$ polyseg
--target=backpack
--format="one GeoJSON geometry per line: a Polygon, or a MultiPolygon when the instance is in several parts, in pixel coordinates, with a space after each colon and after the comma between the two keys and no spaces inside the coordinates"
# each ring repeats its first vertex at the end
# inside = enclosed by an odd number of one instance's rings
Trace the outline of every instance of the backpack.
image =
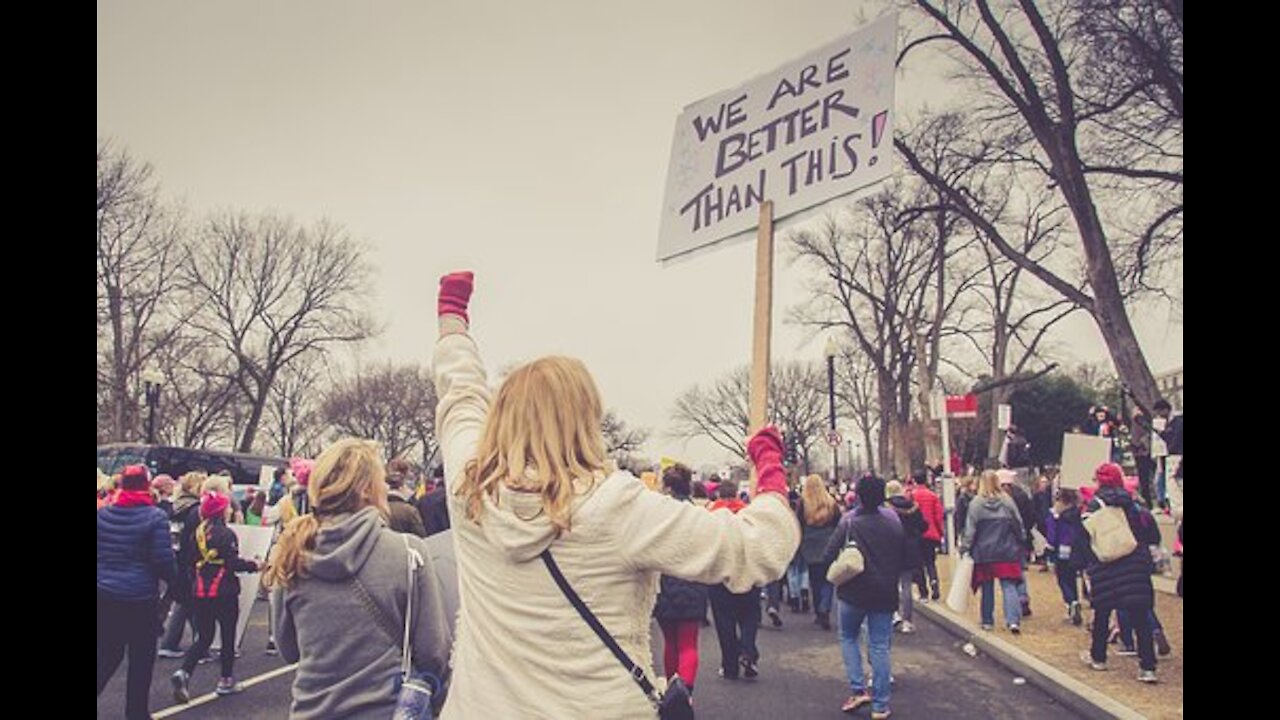
{"type": "Polygon", "coordinates": [[[1082,522],[1090,537],[1090,545],[1093,552],[1101,562],[1110,562],[1128,555],[1138,548],[1138,544],[1128,522],[1124,508],[1106,505],[1101,497],[1097,497],[1100,508],[1082,522]]]}

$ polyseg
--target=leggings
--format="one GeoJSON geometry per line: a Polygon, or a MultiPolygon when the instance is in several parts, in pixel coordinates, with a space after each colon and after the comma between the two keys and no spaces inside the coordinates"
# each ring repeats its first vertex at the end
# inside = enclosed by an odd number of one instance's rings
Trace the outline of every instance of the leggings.
{"type": "Polygon", "coordinates": [[[208,652],[214,637],[215,625],[219,626],[221,633],[220,659],[221,663],[221,677],[228,678],[233,676],[236,644],[235,635],[239,612],[238,596],[233,595],[214,598],[197,598],[193,600],[193,609],[197,630],[197,639],[185,655],[182,667],[188,674],[192,672],[201,658],[208,652]]]}
{"type": "Polygon", "coordinates": [[[701,620],[658,620],[664,636],[664,673],[669,680],[677,672],[691,691],[695,683],[699,662],[698,643],[701,620]]]}

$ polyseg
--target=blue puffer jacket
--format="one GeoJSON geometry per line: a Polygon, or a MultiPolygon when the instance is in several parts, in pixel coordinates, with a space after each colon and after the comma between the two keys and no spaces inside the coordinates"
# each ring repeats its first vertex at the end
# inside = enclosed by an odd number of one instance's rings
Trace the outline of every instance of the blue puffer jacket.
{"type": "Polygon", "coordinates": [[[169,522],[164,512],[154,506],[136,506],[130,507],[108,506],[97,511],[97,590],[115,599],[125,601],[144,601],[158,598],[158,580],[171,581],[175,571],[175,559],[171,544],[169,522]]]}

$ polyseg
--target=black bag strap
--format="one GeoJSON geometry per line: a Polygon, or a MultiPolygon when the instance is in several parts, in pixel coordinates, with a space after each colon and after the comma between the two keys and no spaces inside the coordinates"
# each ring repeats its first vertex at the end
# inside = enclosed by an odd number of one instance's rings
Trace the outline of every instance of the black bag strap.
{"type": "Polygon", "coordinates": [[[585,621],[623,666],[647,697],[656,705],[661,702],[661,698],[642,667],[633,662],[568,583],[550,553],[549,549],[544,549],[540,556],[559,588],[585,621]]]}

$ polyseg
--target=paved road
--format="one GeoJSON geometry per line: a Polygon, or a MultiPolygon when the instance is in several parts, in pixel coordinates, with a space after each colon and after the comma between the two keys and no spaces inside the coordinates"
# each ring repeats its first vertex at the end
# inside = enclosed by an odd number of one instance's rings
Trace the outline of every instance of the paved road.
{"type": "MultiPolygon", "coordinates": [[[[704,628],[700,640],[701,660],[696,699],[699,720],[739,718],[842,718],[839,707],[848,692],[835,633],[823,633],[812,624],[809,617],[785,613],[782,630],[760,629],[761,675],[756,681],[725,681],[715,675],[719,652],[713,628],[704,628]]],[[[895,635],[893,649],[895,683],[891,708],[897,718],[1034,718],[1047,720],[1076,719],[1076,715],[1033,686],[1013,684],[1014,675],[984,656],[971,658],[961,652],[958,640],[919,616],[916,635],[895,635]]],[[[159,659],[153,681],[151,711],[157,716],[193,720],[230,717],[239,720],[277,719],[287,717],[292,671],[262,681],[237,696],[219,698],[187,708],[174,708],[168,678],[180,661],[159,659]]],[[[262,651],[266,635],[266,603],[256,604],[235,671],[245,681],[286,667],[281,658],[265,656],[262,651]]],[[[123,664],[98,701],[98,718],[122,718],[125,668],[123,664]]],[[[191,684],[193,698],[210,693],[217,681],[217,666],[208,664],[198,667],[191,684]]],[[[660,655],[661,637],[656,632],[653,645],[660,655]]],[[[863,709],[858,715],[865,718],[870,711],[863,709]]]]}

